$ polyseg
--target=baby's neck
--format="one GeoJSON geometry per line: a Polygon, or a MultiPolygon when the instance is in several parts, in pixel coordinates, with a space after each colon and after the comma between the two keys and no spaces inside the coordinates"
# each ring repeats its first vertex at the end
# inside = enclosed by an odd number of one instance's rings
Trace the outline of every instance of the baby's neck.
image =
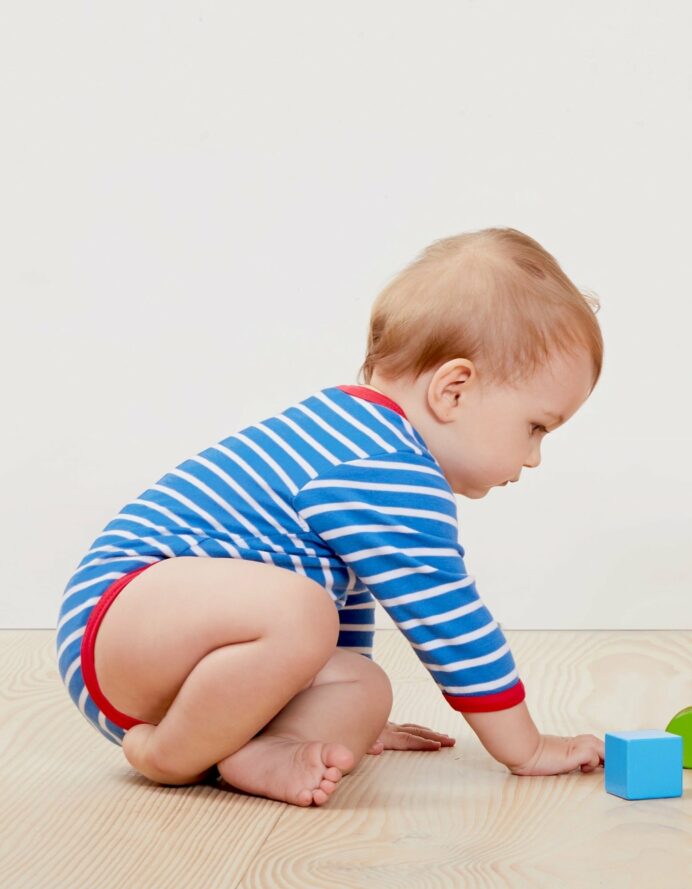
{"type": "Polygon", "coordinates": [[[427,425],[426,419],[425,403],[427,388],[431,374],[419,377],[415,382],[381,379],[374,373],[367,387],[389,398],[400,406],[404,411],[409,421],[422,433],[422,427],[427,425]]]}

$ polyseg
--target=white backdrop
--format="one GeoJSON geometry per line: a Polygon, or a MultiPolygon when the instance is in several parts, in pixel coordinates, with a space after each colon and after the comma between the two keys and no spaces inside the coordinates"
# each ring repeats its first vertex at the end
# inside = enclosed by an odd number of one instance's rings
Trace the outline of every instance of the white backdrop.
{"type": "Polygon", "coordinates": [[[692,489],[689,333],[692,316],[688,265],[691,135],[690,5],[675,2],[407,2],[131,2],[93,4],[6,3],[0,13],[0,244],[3,538],[5,542],[0,627],[54,627],[63,586],[97,534],[122,506],[183,459],[325,386],[356,382],[372,300],[391,277],[434,239],[493,225],[517,227],[541,241],[578,285],[599,295],[606,350],[604,373],[594,394],[567,425],[545,439],[542,466],[478,502],[458,497],[461,541],[481,595],[504,628],[691,628],[692,489]]]}

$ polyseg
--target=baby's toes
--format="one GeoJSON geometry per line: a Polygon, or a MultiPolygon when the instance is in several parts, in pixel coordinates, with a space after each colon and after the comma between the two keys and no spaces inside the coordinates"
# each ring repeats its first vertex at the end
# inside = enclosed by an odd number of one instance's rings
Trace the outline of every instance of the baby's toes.
{"type": "Polygon", "coordinates": [[[337,767],[327,767],[324,772],[324,779],[328,780],[332,782],[338,782],[343,776],[342,771],[337,767]]]}
{"type": "Polygon", "coordinates": [[[330,795],[335,789],[337,785],[335,782],[325,779],[323,779],[320,784],[320,789],[324,791],[326,794],[330,795]]]}
{"type": "Polygon", "coordinates": [[[313,801],[313,791],[306,789],[302,789],[298,794],[296,798],[296,804],[300,806],[304,806],[306,807],[311,805],[313,801]]]}
{"type": "Polygon", "coordinates": [[[325,767],[325,774],[327,774],[330,768],[336,768],[342,771],[352,769],[354,765],[354,756],[352,750],[337,742],[329,742],[324,744],[321,753],[322,760],[325,767]]]}
{"type": "Polygon", "coordinates": [[[316,805],[320,805],[327,801],[329,795],[322,790],[318,788],[312,792],[313,800],[316,805]]]}

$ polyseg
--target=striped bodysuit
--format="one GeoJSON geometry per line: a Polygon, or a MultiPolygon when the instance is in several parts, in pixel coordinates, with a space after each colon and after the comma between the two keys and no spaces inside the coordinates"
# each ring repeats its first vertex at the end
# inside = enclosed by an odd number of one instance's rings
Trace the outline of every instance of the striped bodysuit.
{"type": "Polygon", "coordinates": [[[467,573],[458,537],[457,502],[439,464],[397,403],[367,387],[347,385],[325,388],[273,416],[237,432],[179,464],[120,510],[94,541],[64,588],[57,624],[58,670],[74,703],[89,722],[111,742],[121,744],[126,730],[140,721],[118,711],[101,695],[93,667],[94,634],[107,607],[130,577],[161,559],[185,556],[252,559],[294,570],[320,583],[332,596],[341,622],[338,644],[372,658],[375,600],[383,606],[432,677],[446,701],[458,712],[494,711],[512,707],[524,700],[525,692],[505,636],[478,595],[473,577],[467,573]]]}

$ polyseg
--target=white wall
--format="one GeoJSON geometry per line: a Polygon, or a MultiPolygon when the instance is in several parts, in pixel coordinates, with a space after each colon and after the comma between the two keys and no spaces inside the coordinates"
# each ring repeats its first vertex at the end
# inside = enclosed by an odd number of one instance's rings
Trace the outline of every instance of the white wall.
{"type": "Polygon", "coordinates": [[[63,586],[93,539],[121,506],[187,456],[325,386],[356,382],[372,300],[390,277],[434,239],[492,225],[513,225],[543,242],[578,285],[599,295],[607,355],[602,380],[588,403],[544,444],[542,466],[478,502],[459,497],[461,539],[481,595],[505,628],[692,628],[690,410],[687,352],[692,314],[689,289],[691,7],[686,2],[394,2],[126,2],[116,4],[30,3],[6,5],[0,16],[0,244],[3,538],[5,542],[0,627],[53,627],[63,586]]]}

